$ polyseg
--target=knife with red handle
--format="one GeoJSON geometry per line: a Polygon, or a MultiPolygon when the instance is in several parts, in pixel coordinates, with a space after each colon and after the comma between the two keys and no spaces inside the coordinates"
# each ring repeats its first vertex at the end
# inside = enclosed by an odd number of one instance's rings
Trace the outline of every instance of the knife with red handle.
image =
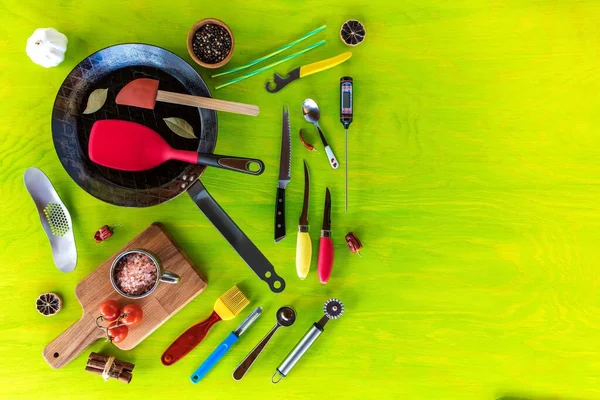
{"type": "Polygon", "coordinates": [[[331,197],[329,189],[326,187],[326,194],[324,210],[323,223],[320,239],[318,261],[318,271],[319,279],[322,284],[326,284],[331,276],[334,258],[334,251],[333,242],[331,236],[331,222],[330,218],[331,212],[331,197]]]}

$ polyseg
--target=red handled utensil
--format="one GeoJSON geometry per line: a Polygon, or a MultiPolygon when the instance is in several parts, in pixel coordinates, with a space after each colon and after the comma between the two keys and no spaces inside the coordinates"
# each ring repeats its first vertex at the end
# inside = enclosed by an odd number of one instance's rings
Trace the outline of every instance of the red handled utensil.
{"type": "Polygon", "coordinates": [[[235,285],[222,295],[215,303],[213,312],[207,319],[189,328],[176,339],[165,351],[161,357],[161,360],[164,365],[168,366],[173,364],[182,358],[195,348],[206,336],[213,325],[222,320],[230,320],[236,317],[250,302],[241,291],[235,285]]]}
{"type": "Polygon", "coordinates": [[[330,217],[331,211],[331,197],[329,189],[326,187],[326,194],[324,210],[323,223],[320,239],[318,261],[318,273],[320,282],[323,284],[327,283],[331,275],[333,266],[334,256],[334,251],[333,242],[331,238],[331,221],[330,217]]]}
{"type": "Polygon", "coordinates": [[[255,105],[233,102],[205,97],[159,90],[159,81],[154,79],[144,78],[139,78],[130,82],[123,87],[116,97],[115,102],[120,105],[124,105],[138,107],[148,109],[154,109],[157,101],[167,103],[197,107],[245,115],[255,116],[259,114],[259,107],[255,105]]]}
{"type": "Polygon", "coordinates": [[[178,150],[173,148],[155,131],[143,125],[129,121],[117,120],[101,120],[95,122],[92,127],[88,147],[90,158],[93,162],[109,168],[125,171],[142,171],[154,168],[170,160],[177,160],[195,164],[206,165],[259,176],[264,170],[264,165],[261,160],[255,159],[212,154],[208,154],[185,150],[178,150]]]}

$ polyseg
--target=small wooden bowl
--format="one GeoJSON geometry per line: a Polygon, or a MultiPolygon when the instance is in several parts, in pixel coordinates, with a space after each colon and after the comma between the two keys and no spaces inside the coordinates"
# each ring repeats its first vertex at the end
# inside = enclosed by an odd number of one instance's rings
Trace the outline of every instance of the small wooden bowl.
{"type": "Polygon", "coordinates": [[[232,32],[228,26],[223,22],[217,19],[211,18],[207,18],[196,22],[190,30],[188,34],[187,42],[187,46],[188,52],[192,59],[198,64],[203,67],[211,69],[215,69],[223,66],[229,62],[233,54],[234,48],[234,37],[232,32]],[[210,24],[218,25],[226,29],[229,34],[231,38],[231,48],[228,55],[224,58],[221,62],[213,64],[206,63],[199,59],[196,55],[193,50],[192,42],[195,34],[201,26],[205,25],[210,24]]]}

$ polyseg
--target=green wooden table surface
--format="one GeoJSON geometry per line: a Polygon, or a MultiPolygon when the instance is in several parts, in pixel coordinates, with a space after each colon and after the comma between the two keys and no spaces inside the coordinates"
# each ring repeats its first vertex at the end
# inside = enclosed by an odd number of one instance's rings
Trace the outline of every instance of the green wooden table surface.
{"type": "MultiPolygon", "coordinates": [[[[600,2],[596,1],[511,0],[399,1],[150,1],[146,0],[85,2],[71,0],[36,2],[5,0],[0,4],[0,246],[1,280],[0,397],[7,399],[195,398],[297,398],[492,399],[508,395],[578,399],[600,399],[600,336],[597,251],[600,236],[599,89],[600,2]],[[230,66],[242,65],[325,23],[327,44],[276,69],[280,72],[348,50],[337,37],[340,24],[350,17],[365,22],[368,36],[348,63],[297,82],[274,96],[262,89],[271,72],[215,92],[220,98],[258,104],[262,111],[257,118],[220,113],[217,151],[261,156],[268,169],[258,178],[211,169],[201,178],[214,197],[265,254],[289,283],[283,295],[273,295],[253,274],[186,195],[149,209],[125,209],[102,203],[81,190],[64,171],[53,148],[49,119],[56,91],[73,66],[90,53],[115,43],[140,42],[166,47],[191,62],[184,46],[188,28],[199,18],[216,17],[228,22],[234,33],[237,47],[230,66]],[[132,351],[125,352],[99,341],[91,349],[136,363],[132,384],[108,381],[83,371],[88,351],[61,370],[52,370],[41,357],[42,348],[81,315],[73,287],[106,258],[155,220],[162,222],[210,281],[207,290],[132,351]],[[263,305],[265,313],[202,384],[192,386],[188,376],[242,318],[216,326],[203,344],[175,366],[163,367],[159,355],[181,331],[208,315],[216,297],[236,282],[246,287],[253,306],[263,305]],[[23,182],[23,172],[33,165],[47,172],[73,217],[80,262],[73,273],[63,275],[53,265],[49,246],[23,182]],[[311,167],[311,234],[316,253],[325,187],[332,188],[336,265],[329,285],[318,284],[315,256],[312,272],[304,282],[295,278],[295,226],[301,205],[303,158],[311,167]],[[308,153],[297,139],[298,128],[305,128],[313,142],[318,137],[300,115],[301,100],[311,96],[322,106],[322,127],[343,164],[344,137],[338,114],[338,80],[345,74],[355,78],[355,120],[351,127],[350,212],[343,213],[344,170],[332,171],[323,154],[308,153]],[[292,106],[293,176],[288,189],[288,239],[274,245],[272,229],[283,103],[292,106]],[[328,325],[326,332],[280,385],[269,383],[276,366],[321,313],[322,302],[333,295],[345,301],[346,315],[328,325]],[[25,54],[25,41],[35,28],[50,26],[64,32],[70,40],[66,60],[57,68],[45,69],[33,64],[25,54]],[[291,303],[300,314],[296,325],[281,331],[243,381],[233,382],[231,371],[273,324],[276,308],[291,303]],[[63,312],[47,319],[35,312],[34,298],[46,291],[57,291],[65,299],[63,312]],[[353,229],[366,245],[361,258],[348,252],[342,236],[353,229]],[[92,234],[103,224],[120,225],[110,240],[96,245],[92,234]]],[[[198,69],[212,90],[216,84],[205,70],[198,69]]]]}

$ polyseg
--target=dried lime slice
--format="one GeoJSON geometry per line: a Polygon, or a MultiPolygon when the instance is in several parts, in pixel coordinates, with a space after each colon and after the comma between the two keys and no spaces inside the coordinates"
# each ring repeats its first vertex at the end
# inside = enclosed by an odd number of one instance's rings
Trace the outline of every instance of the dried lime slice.
{"type": "Polygon", "coordinates": [[[348,20],[341,26],[340,36],[343,42],[350,46],[356,46],[361,43],[364,39],[366,35],[366,31],[363,24],[357,20],[348,20]]]}
{"type": "Polygon", "coordinates": [[[62,307],[62,301],[58,295],[54,293],[45,293],[40,295],[36,301],[36,307],[39,313],[45,316],[51,316],[59,312],[62,307]]]}

